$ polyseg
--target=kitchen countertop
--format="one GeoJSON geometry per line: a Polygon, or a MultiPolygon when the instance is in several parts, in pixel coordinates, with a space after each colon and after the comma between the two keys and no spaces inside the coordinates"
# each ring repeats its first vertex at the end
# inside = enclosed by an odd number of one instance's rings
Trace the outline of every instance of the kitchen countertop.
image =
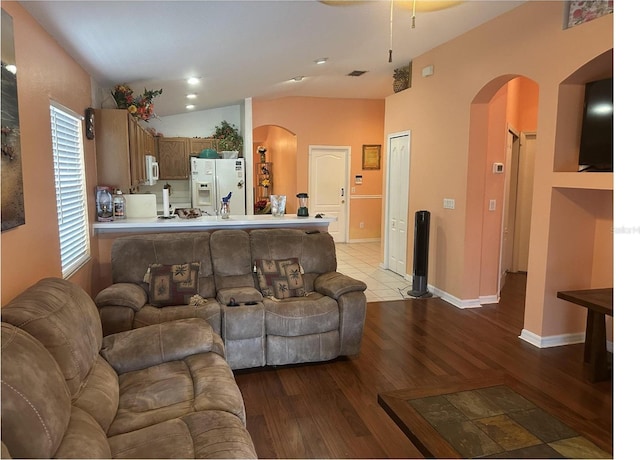
{"type": "Polygon", "coordinates": [[[227,219],[223,219],[217,216],[203,216],[191,219],[185,219],[177,217],[167,219],[156,217],[126,219],[109,222],[93,222],[93,230],[95,234],[149,231],[193,231],[215,229],[287,228],[306,228],[327,231],[330,224],[336,221],[336,217],[325,217],[321,218],[309,217],[299,217],[294,214],[287,214],[282,217],[274,217],[270,215],[232,215],[227,219]]]}

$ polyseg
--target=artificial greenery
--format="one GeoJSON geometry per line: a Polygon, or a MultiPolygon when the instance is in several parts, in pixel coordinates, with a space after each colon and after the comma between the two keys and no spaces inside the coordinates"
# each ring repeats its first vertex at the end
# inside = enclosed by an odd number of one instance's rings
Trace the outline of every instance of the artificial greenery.
{"type": "Polygon", "coordinates": [[[147,121],[151,118],[155,117],[153,99],[162,94],[162,89],[158,90],[148,90],[145,88],[142,95],[134,96],[131,88],[126,84],[120,84],[115,86],[111,94],[115,100],[118,108],[122,109],[126,109],[136,118],[147,121]]]}
{"type": "Polygon", "coordinates": [[[220,125],[216,126],[212,137],[216,140],[218,151],[235,151],[242,152],[243,139],[239,132],[238,128],[234,125],[224,120],[220,125]]]}

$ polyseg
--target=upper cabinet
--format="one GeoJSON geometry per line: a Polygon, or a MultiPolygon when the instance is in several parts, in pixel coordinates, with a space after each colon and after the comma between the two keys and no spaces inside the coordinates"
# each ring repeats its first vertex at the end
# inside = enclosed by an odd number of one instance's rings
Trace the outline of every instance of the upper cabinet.
{"type": "Polygon", "coordinates": [[[173,180],[188,179],[190,171],[190,156],[198,156],[203,149],[214,149],[214,139],[208,138],[165,137],[160,137],[157,141],[157,146],[159,169],[159,178],[162,180],[173,180]]]}
{"type": "Polygon", "coordinates": [[[189,141],[190,145],[189,152],[191,156],[196,156],[204,149],[215,149],[214,139],[208,138],[190,138],[189,141]]]}
{"type": "Polygon", "coordinates": [[[145,155],[156,155],[154,137],[125,110],[121,109],[97,109],[95,120],[96,133],[95,137],[96,147],[98,181],[99,185],[108,185],[120,189],[124,192],[133,191],[147,180],[145,165],[145,155]]]}
{"type": "Polygon", "coordinates": [[[189,147],[189,139],[180,137],[159,137],[157,146],[159,169],[159,178],[162,180],[171,180],[188,179],[189,175],[189,161],[188,157],[189,147]]]}

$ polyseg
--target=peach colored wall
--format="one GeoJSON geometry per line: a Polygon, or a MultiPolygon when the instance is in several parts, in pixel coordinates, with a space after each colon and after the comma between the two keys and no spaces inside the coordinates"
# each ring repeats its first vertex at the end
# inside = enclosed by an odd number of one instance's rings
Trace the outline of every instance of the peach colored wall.
{"type": "MultiPolygon", "coordinates": [[[[2,1],[2,8],[13,18],[16,60],[18,69],[18,96],[20,121],[25,209],[26,224],[2,233],[1,277],[2,301],[3,305],[25,289],[43,277],[61,277],[53,166],[49,108],[50,100],[54,100],[79,114],[84,114],[84,108],[91,106],[91,85],[89,76],[37,23],[17,2],[2,1]]],[[[96,183],[96,171],[94,142],[85,140],[85,162],[91,221],[95,218],[93,193],[96,183]]],[[[93,260],[72,276],[72,280],[90,292],[93,274],[93,260]]],[[[92,238],[91,246],[95,248],[95,242],[92,238]]]]}
{"type": "Polygon", "coordinates": [[[504,197],[505,174],[493,174],[493,163],[497,162],[506,163],[505,148],[508,108],[517,104],[509,104],[509,84],[499,90],[489,104],[488,146],[484,168],[484,189],[482,205],[482,248],[480,264],[480,280],[479,291],[467,292],[471,297],[496,296],[497,290],[500,256],[501,234],[504,197]],[[496,211],[489,211],[489,200],[496,200],[496,211]]]}
{"type": "MultiPolygon", "coordinates": [[[[476,175],[485,173],[485,158],[475,158],[474,154],[485,149],[488,142],[487,126],[475,126],[469,121],[476,118],[487,120],[489,109],[471,103],[488,101],[499,88],[515,76],[525,76],[540,87],[537,121],[537,152],[534,177],[534,195],[525,322],[525,329],[541,336],[545,335],[543,323],[552,323],[555,316],[544,295],[551,291],[546,284],[553,275],[554,269],[548,258],[555,135],[558,116],[558,85],[580,66],[613,47],[613,15],[605,16],[571,29],[563,30],[564,3],[560,2],[528,2],[523,5],[414,59],[413,64],[412,88],[386,98],[385,135],[410,129],[412,140],[409,209],[410,214],[419,209],[432,210],[432,222],[429,282],[455,297],[465,300],[479,294],[480,276],[473,276],[485,268],[480,263],[482,224],[481,212],[484,207],[484,181],[476,175]],[[456,199],[456,210],[446,210],[441,207],[444,197],[456,199]],[[429,64],[434,66],[434,75],[423,79],[420,70],[429,64]]],[[[528,130],[534,115],[522,115],[522,128],[528,130]]],[[[412,253],[413,233],[411,228],[408,235],[408,253],[412,253]]]]}
{"type": "MultiPolygon", "coordinates": [[[[362,170],[362,144],[381,144],[383,151],[381,163],[384,163],[384,117],[385,103],[381,100],[339,99],[304,97],[292,97],[273,100],[253,99],[253,126],[258,127],[265,125],[276,125],[288,130],[297,137],[297,165],[295,191],[308,191],[309,145],[335,145],[351,147],[350,183],[347,192],[351,196],[351,188],[356,186],[356,194],[382,196],[382,170],[362,170]],[[363,176],[363,185],[355,186],[355,177],[358,173],[363,176]]],[[[351,199],[350,204],[350,219],[349,238],[379,238],[381,230],[380,213],[364,213],[363,208],[370,206],[369,200],[351,199]],[[359,224],[364,219],[366,232],[362,233],[359,224]]],[[[378,204],[372,206],[381,208],[383,202],[378,198],[378,204]]]]}

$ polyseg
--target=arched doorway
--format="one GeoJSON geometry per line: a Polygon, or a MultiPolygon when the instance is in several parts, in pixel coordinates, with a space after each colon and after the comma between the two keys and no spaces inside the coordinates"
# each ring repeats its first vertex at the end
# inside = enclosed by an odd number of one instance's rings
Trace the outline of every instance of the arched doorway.
{"type": "MultiPolygon", "coordinates": [[[[514,177],[511,173],[514,155],[513,142],[517,139],[516,158],[535,151],[530,144],[527,152],[522,142],[527,136],[535,135],[537,128],[538,98],[538,84],[523,76],[506,75],[497,78],[486,84],[478,93],[472,103],[471,112],[467,184],[466,232],[468,236],[465,247],[465,262],[468,278],[477,280],[477,291],[469,297],[478,299],[479,304],[494,303],[499,300],[502,275],[502,255],[511,249],[504,244],[515,244],[505,236],[505,232],[515,232],[508,224],[510,206],[519,220],[518,228],[525,226],[527,234],[530,220],[530,204],[518,198],[514,188],[510,186],[512,177],[520,178],[521,184],[532,184],[534,158],[527,157],[526,161],[520,161],[523,170],[514,177]],[[522,214],[528,212],[528,216],[522,214]]],[[[529,244],[519,241],[520,246],[529,244]]]]}
{"type": "Polygon", "coordinates": [[[287,195],[286,213],[294,213],[297,208],[296,192],[297,160],[297,136],[287,129],[274,125],[264,125],[253,129],[253,160],[254,164],[260,163],[260,156],[257,150],[260,145],[266,148],[266,161],[272,165],[269,187],[264,187],[258,177],[261,172],[260,168],[254,167],[256,178],[254,178],[254,212],[259,213],[257,203],[270,194],[287,195]],[[259,187],[263,187],[262,191],[259,187]]]}

